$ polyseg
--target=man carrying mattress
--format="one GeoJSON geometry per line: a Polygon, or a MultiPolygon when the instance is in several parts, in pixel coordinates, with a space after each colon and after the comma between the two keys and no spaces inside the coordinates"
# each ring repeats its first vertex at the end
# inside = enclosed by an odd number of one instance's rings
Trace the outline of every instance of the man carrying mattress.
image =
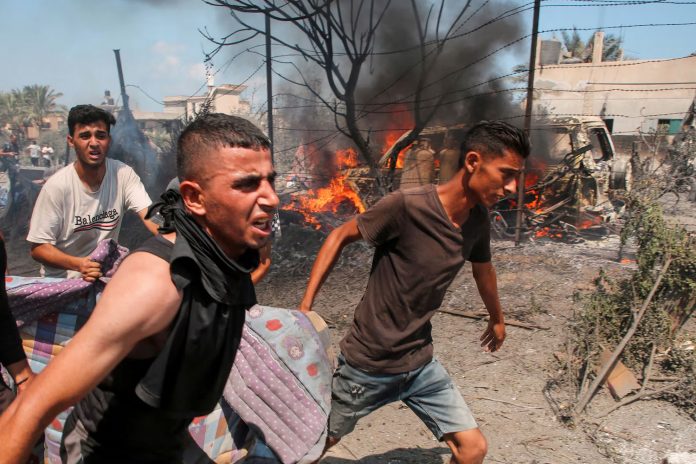
{"type": "Polygon", "coordinates": [[[402,400],[420,417],[438,439],[447,443],[452,450],[452,464],[481,463],[486,453],[486,441],[464,400],[444,368],[433,355],[430,319],[442,302],[446,291],[466,260],[470,261],[479,293],[490,315],[490,322],[482,337],[482,346],[491,351],[499,349],[505,338],[503,314],[498,296],[495,271],[491,262],[488,208],[516,189],[517,177],[530,148],[528,138],[521,130],[502,122],[482,122],[470,128],[461,147],[457,172],[449,181],[436,187],[431,185],[400,190],[385,197],[367,211],[337,228],[328,236],[315,261],[300,309],[304,311],[310,310],[316,294],[345,246],[361,239],[376,247],[373,262],[365,293],[355,311],[353,324],[340,344],[341,354],[333,380],[328,446],[337,443],[341,437],[351,432],[360,418],[393,401],[402,400]]]}
{"type": "Polygon", "coordinates": [[[180,462],[192,443],[186,428],[194,417],[210,413],[221,396],[238,347],[246,310],[256,302],[250,273],[258,264],[258,249],[265,245],[271,233],[271,220],[278,201],[273,184],[275,177],[267,137],[255,126],[241,118],[219,114],[207,114],[192,122],[182,133],[178,142],[177,165],[181,194],[168,190],[154,206],[164,218],[161,234],[151,239],[127,258],[106,287],[90,319],[67,346],[30,385],[0,418],[0,463],[23,462],[32,443],[50,421],[69,405],[76,404],[65,426],[61,451],[65,463],[121,462],[180,462]]]}

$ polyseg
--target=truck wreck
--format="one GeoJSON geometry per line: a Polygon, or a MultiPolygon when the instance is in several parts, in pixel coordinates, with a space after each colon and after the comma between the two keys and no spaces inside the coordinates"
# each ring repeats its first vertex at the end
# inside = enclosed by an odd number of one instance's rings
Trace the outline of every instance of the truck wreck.
{"type": "MultiPolygon", "coordinates": [[[[522,233],[528,237],[548,236],[572,241],[581,236],[587,238],[605,234],[613,221],[622,214],[625,205],[624,198],[626,192],[630,191],[633,177],[632,155],[618,154],[604,122],[598,117],[583,117],[548,120],[533,126],[531,134],[534,156],[529,162],[524,196],[522,233]]],[[[493,229],[500,238],[513,238],[515,230],[514,213],[517,209],[516,198],[505,198],[491,212],[493,229]]]]}
{"type": "MultiPolygon", "coordinates": [[[[599,117],[547,119],[537,122],[532,128],[531,135],[533,155],[528,161],[521,231],[524,238],[547,237],[569,241],[606,235],[612,227],[611,223],[622,214],[625,205],[624,196],[631,189],[633,168],[630,155],[617,153],[606,125],[599,117]]],[[[302,172],[315,172],[302,181],[295,175],[288,179],[284,195],[288,196],[281,217],[290,222],[303,221],[318,230],[323,223],[330,229],[348,216],[362,211],[380,197],[368,167],[360,165],[354,152],[350,150],[340,150],[310,159],[303,149],[298,151],[302,161],[302,172]],[[327,159],[333,159],[331,174],[326,169],[327,159]],[[329,181],[317,183],[318,178],[329,181]]],[[[407,133],[394,137],[378,163],[384,179],[393,174],[391,189],[428,183],[443,183],[451,176],[459,157],[459,146],[467,128],[466,124],[451,126],[435,126],[424,129],[415,142],[400,153],[393,168],[390,164],[394,147],[407,133]]],[[[502,239],[515,238],[517,201],[516,196],[503,199],[490,211],[493,235],[502,239]]]]}

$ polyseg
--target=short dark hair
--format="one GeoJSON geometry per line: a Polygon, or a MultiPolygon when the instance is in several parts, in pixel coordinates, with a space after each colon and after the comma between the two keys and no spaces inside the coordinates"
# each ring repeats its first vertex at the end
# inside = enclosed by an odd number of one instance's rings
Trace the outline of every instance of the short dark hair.
{"type": "Polygon", "coordinates": [[[211,149],[225,147],[254,149],[252,150],[270,149],[271,144],[269,139],[259,128],[249,121],[243,118],[219,113],[209,113],[200,116],[188,125],[179,136],[177,148],[177,175],[181,181],[190,179],[199,180],[200,168],[208,162],[207,156],[211,149]]]}
{"type": "Polygon", "coordinates": [[[459,169],[463,167],[465,154],[471,151],[477,151],[483,156],[498,157],[503,156],[503,152],[507,149],[515,152],[524,158],[527,158],[530,152],[530,141],[524,131],[508,123],[501,121],[481,121],[469,129],[465,135],[461,146],[461,150],[459,162],[459,169]]]}
{"type": "Polygon", "coordinates": [[[116,121],[113,115],[105,110],[92,105],[76,105],[70,109],[68,116],[68,126],[70,136],[74,136],[74,132],[76,124],[87,124],[102,121],[107,125],[107,131],[110,131],[110,126],[115,125],[116,121]]]}

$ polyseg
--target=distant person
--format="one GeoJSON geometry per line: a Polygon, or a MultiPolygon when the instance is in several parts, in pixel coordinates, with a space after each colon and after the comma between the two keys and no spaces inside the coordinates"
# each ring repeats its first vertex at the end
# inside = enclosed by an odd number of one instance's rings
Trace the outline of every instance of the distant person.
{"type": "Polygon", "coordinates": [[[404,154],[404,162],[401,175],[399,188],[403,190],[409,188],[432,184],[434,179],[433,173],[434,171],[434,151],[430,145],[430,139],[424,138],[420,138],[416,144],[404,154]]]}
{"type": "Polygon", "coordinates": [[[29,153],[30,159],[32,166],[39,166],[41,146],[37,145],[35,140],[31,140],[30,144],[25,148],[25,152],[29,153]]]}
{"type": "Polygon", "coordinates": [[[205,114],[188,125],[178,137],[177,172],[181,180],[180,193],[168,190],[154,207],[164,218],[162,234],[151,238],[124,260],[104,291],[87,323],[0,418],[0,464],[25,462],[29,449],[41,432],[62,409],[75,404],[65,424],[61,448],[63,463],[159,463],[210,462],[196,446],[187,429],[194,418],[211,413],[223,393],[241,338],[246,311],[257,303],[250,273],[258,263],[258,251],[271,237],[273,213],[279,201],[274,188],[275,173],[271,160],[269,139],[255,126],[242,118],[221,114],[205,114]],[[205,460],[184,460],[185,452],[205,460]]]}
{"type": "Polygon", "coordinates": [[[530,148],[528,138],[521,130],[502,122],[482,122],[470,128],[461,147],[458,171],[450,181],[437,187],[430,185],[391,193],[365,212],[332,231],[322,246],[314,263],[299,310],[310,311],[316,295],[346,245],[362,239],[376,248],[365,293],[355,311],[353,324],[340,344],[341,353],[333,379],[327,448],[353,430],[358,420],[390,402],[401,400],[425,423],[438,440],[445,441],[451,450],[453,464],[482,463],[487,451],[487,443],[466,403],[443,366],[434,358],[430,319],[441,304],[448,288],[466,261],[470,261],[478,291],[490,315],[489,323],[481,338],[481,345],[491,352],[500,349],[505,338],[504,316],[498,295],[495,271],[491,261],[488,209],[504,196],[515,191],[517,179],[530,148]]]}
{"type": "Polygon", "coordinates": [[[445,137],[444,145],[443,149],[438,152],[438,159],[440,164],[439,179],[438,183],[443,184],[447,182],[455,175],[459,168],[459,164],[460,150],[457,148],[455,139],[449,132],[445,137]]]}
{"type": "Polygon", "coordinates": [[[51,167],[53,163],[53,159],[54,149],[48,145],[49,144],[44,143],[41,149],[42,157],[44,166],[47,167],[51,167]]]}
{"type": "Polygon", "coordinates": [[[2,161],[2,170],[7,171],[9,167],[16,164],[18,160],[19,148],[16,135],[11,134],[9,140],[3,144],[2,149],[0,152],[0,157],[2,161]]]}
{"type": "Polygon", "coordinates": [[[109,127],[115,123],[113,115],[92,105],[78,105],[71,109],[68,116],[68,142],[75,150],[76,160],[58,171],[47,180],[38,197],[32,215],[27,239],[31,244],[31,256],[42,264],[41,275],[51,277],[82,278],[87,281],[93,281],[101,277],[100,264],[90,259],[89,255],[102,239],[118,239],[124,213],[128,210],[137,213],[145,225],[153,234],[157,234],[157,226],[144,218],[151,201],[140,179],[133,169],[121,162],[107,157],[111,140],[109,127]]]}
{"type": "MultiPolygon", "coordinates": [[[[34,375],[29,366],[26,357],[17,328],[16,322],[10,311],[4,277],[7,267],[7,258],[4,239],[0,233],[0,268],[2,272],[2,280],[0,284],[0,364],[6,368],[15,383],[18,395],[22,393],[26,388],[34,375]]],[[[15,397],[9,386],[5,384],[0,375],[0,414],[6,409],[15,397]]]]}
{"type": "Polygon", "coordinates": [[[9,140],[3,144],[2,155],[5,156],[10,156],[17,157],[19,153],[19,146],[17,140],[16,134],[11,134],[9,140]]]}

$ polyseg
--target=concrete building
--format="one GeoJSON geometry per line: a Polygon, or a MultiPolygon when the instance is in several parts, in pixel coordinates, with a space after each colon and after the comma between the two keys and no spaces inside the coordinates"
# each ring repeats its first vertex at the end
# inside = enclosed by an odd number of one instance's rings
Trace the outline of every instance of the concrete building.
{"type": "MultiPolygon", "coordinates": [[[[208,111],[240,116],[251,120],[264,129],[266,125],[264,120],[256,120],[252,114],[250,102],[242,99],[241,93],[248,88],[243,85],[225,84],[218,86],[213,85],[212,79],[209,79],[206,95],[184,96],[167,96],[163,98],[164,108],[162,112],[142,111],[131,107],[131,112],[140,129],[150,135],[160,132],[171,132],[203,110],[205,105],[209,105],[208,111]]],[[[107,89],[100,107],[117,115],[121,107],[116,106],[110,93],[107,89]]]]}
{"type": "Polygon", "coordinates": [[[653,60],[628,60],[609,62],[602,62],[603,31],[595,33],[590,62],[561,62],[560,47],[550,41],[540,41],[535,78],[535,110],[537,114],[546,113],[552,116],[593,115],[603,117],[610,132],[619,135],[634,135],[655,131],[659,128],[675,135],[679,130],[682,119],[696,95],[696,55],[675,59],[653,60]]]}
{"type": "Polygon", "coordinates": [[[247,87],[243,85],[224,84],[219,86],[215,86],[209,81],[207,94],[198,96],[168,96],[164,97],[164,113],[173,114],[183,118],[193,117],[196,113],[200,112],[204,105],[209,104],[211,112],[217,112],[245,117],[249,118],[251,111],[251,103],[241,98],[241,94],[247,87]]]}

